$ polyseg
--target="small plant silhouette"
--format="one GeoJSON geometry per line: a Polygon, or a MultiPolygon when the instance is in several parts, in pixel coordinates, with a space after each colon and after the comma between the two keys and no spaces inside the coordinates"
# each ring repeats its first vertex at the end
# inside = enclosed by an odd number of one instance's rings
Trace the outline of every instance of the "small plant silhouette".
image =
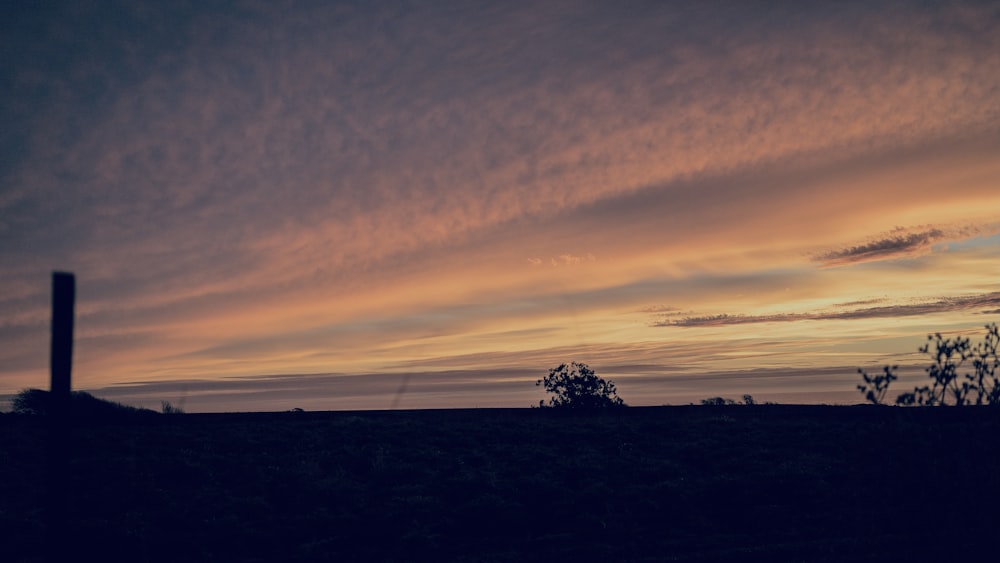
{"type": "Polygon", "coordinates": [[[182,408],[173,406],[169,401],[163,400],[161,402],[161,414],[184,414],[185,411],[182,408]]]}
{"type": "MultiPolygon", "coordinates": [[[[536,381],[536,386],[544,386],[546,392],[555,395],[550,398],[548,406],[571,409],[592,410],[626,406],[624,402],[617,394],[616,388],[613,382],[602,378],[596,375],[593,369],[583,363],[574,362],[570,364],[561,364],[557,367],[549,370],[549,374],[543,378],[536,381]]],[[[545,400],[539,400],[539,407],[545,407],[545,400]]]]}
{"type": "MultiPolygon", "coordinates": [[[[960,406],[967,405],[1000,405],[1000,359],[997,354],[1000,343],[1000,330],[995,322],[985,326],[986,334],[983,341],[973,344],[968,337],[945,338],[939,333],[928,336],[928,343],[920,347],[919,352],[931,355],[933,363],[925,369],[931,380],[930,384],[915,388],[913,392],[903,393],[897,397],[896,403],[902,405],[919,405],[923,406],[946,405],[960,406]],[[960,373],[963,366],[971,366],[972,372],[960,373]]],[[[872,404],[881,404],[891,382],[898,379],[893,372],[898,366],[884,366],[882,375],[870,376],[862,370],[858,370],[866,383],[856,386],[872,404]]]]}
{"type": "Polygon", "coordinates": [[[861,368],[857,370],[864,380],[864,384],[857,385],[857,389],[862,393],[869,402],[876,405],[882,404],[890,384],[899,377],[893,371],[898,369],[898,366],[883,366],[883,374],[875,375],[870,375],[861,368]]]}

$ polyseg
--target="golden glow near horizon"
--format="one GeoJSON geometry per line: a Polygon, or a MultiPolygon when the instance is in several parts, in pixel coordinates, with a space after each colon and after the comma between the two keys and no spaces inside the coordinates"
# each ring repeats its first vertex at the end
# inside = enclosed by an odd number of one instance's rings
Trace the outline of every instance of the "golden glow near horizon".
{"type": "Polygon", "coordinates": [[[476,406],[528,406],[538,400],[534,379],[562,361],[584,361],[615,381],[629,404],[683,403],[710,395],[752,393],[768,401],[857,402],[855,368],[900,362],[912,379],[924,361],[915,351],[929,331],[974,335],[1000,316],[1000,32],[998,7],[964,2],[932,3],[903,10],[888,4],[814,8],[723,6],[715,14],[678,4],[642,3],[633,11],[578,6],[571,26],[556,3],[487,7],[459,3],[447,14],[428,7],[401,15],[363,6],[263,8],[243,15],[185,13],[168,22],[124,12],[125,24],[106,30],[100,7],[80,14],[21,13],[25,30],[4,43],[14,86],[2,97],[5,124],[0,212],[0,395],[47,382],[48,274],[54,269],[75,271],[79,280],[75,385],[134,402],[190,397],[190,410],[476,406]],[[65,58],[44,46],[62,32],[65,58]]]}

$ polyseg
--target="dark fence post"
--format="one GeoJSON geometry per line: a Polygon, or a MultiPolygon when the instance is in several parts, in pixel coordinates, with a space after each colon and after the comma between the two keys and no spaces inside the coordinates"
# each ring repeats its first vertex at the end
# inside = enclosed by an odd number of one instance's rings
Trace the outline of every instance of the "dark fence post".
{"type": "Polygon", "coordinates": [[[47,524],[44,552],[47,561],[66,561],[72,542],[70,536],[70,487],[69,483],[72,439],[69,434],[71,427],[71,377],[73,342],[75,287],[75,278],[72,273],[52,272],[52,312],[50,368],[51,376],[47,419],[49,431],[46,474],[47,496],[46,516],[47,524]]]}
{"type": "Polygon", "coordinates": [[[52,324],[50,365],[51,375],[50,391],[53,411],[59,416],[65,414],[70,404],[74,317],[75,289],[75,278],[72,273],[54,272],[52,276],[52,324]]]}

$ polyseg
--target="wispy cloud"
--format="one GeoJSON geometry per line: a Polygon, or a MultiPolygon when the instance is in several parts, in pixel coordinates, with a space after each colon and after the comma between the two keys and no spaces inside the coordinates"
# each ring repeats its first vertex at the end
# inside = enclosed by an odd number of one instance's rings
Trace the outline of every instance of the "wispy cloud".
{"type": "Polygon", "coordinates": [[[584,263],[597,261],[596,255],[589,253],[585,255],[574,255],[569,253],[565,253],[557,256],[549,257],[547,261],[536,257],[526,259],[531,266],[540,266],[547,263],[550,267],[569,267],[579,265],[584,263]]]}
{"type": "Polygon", "coordinates": [[[901,232],[905,229],[897,229],[897,233],[867,243],[829,252],[819,256],[815,259],[831,266],[912,256],[919,252],[925,251],[935,242],[944,238],[945,233],[937,228],[918,232],[901,232]]]}
{"type": "MultiPolygon", "coordinates": [[[[918,316],[962,310],[971,311],[1000,304],[1000,292],[978,295],[942,298],[932,302],[899,304],[871,307],[861,307],[845,310],[830,310],[811,312],[753,315],[741,314],[725,314],[685,317],[680,319],[665,319],[654,322],[652,326],[663,327],[693,327],[726,326],[778,322],[789,322],[811,320],[845,320],[918,316]]],[[[984,314],[990,311],[979,311],[984,314]]]]}
{"type": "Polygon", "coordinates": [[[867,242],[825,252],[814,257],[813,260],[829,267],[842,266],[877,261],[916,257],[931,252],[935,244],[960,241],[969,238],[996,234],[1000,228],[1000,223],[992,222],[978,224],[965,222],[941,227],[928,226],[916,227],[898,227],[887,233],[873,237],[867,242]]]}
{"type": "Polygon", "coordinates": [[[678,311],[679,309],[675,307],[664,305],[654,305],[640,308],[637,312],[644,313],[673,313],[678,311]]]}

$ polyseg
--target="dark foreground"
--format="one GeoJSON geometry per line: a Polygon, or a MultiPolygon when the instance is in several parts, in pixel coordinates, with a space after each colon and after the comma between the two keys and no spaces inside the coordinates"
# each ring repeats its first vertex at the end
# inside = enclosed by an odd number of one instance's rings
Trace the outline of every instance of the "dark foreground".
{"type": "Polygon", "coordinates": [[[69,492],[59,512],[66,516],[68,538],[47,538],[45,427],[38,417],[0,415],[0,552],[6,561],[43,560],[47,546],[68,550],[73,559],[148,561],[365,561],[377,560],[780,561],[994,560],[1000,550],[1000,409],[928,409],[766,406],[632,408],[600,416],[568,415],[543,409],[152,416],[76,423],[71,460],[63,473],[69,492]]]}

